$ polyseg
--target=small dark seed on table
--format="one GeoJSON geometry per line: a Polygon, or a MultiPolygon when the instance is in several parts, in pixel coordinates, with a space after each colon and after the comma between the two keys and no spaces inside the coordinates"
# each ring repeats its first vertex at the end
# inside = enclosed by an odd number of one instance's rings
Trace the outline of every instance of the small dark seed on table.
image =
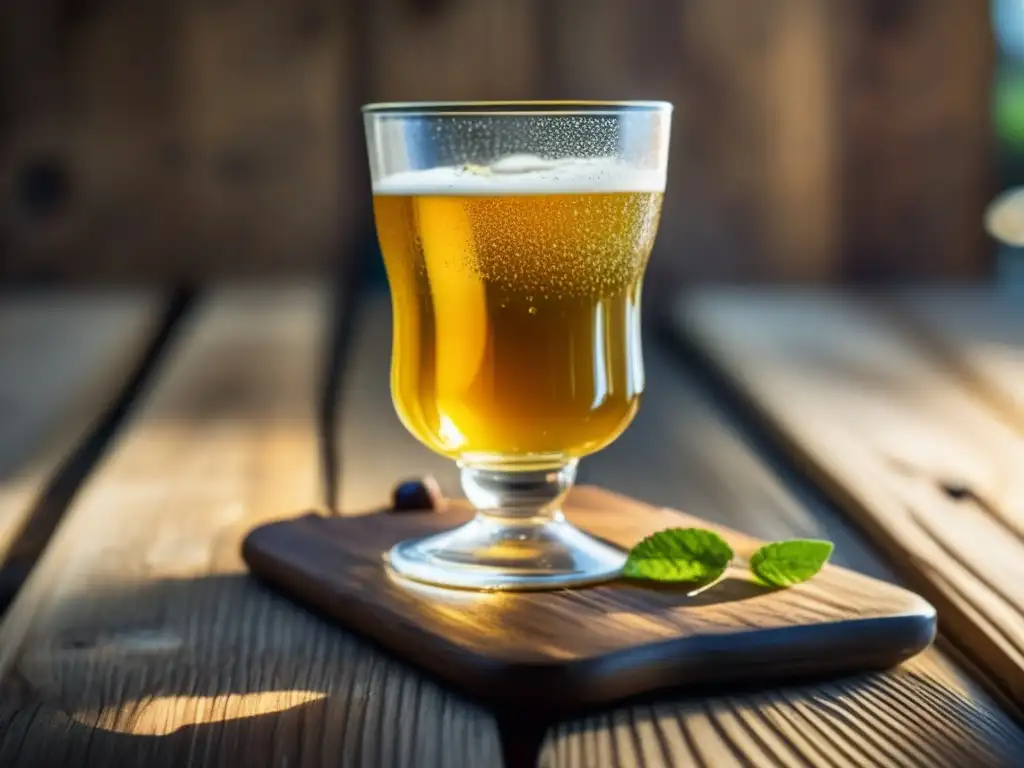
{"type": "Polygon", "coordinates": [[[942,485],[945,493],[954,500],[965,500],[973,495],[969,487],[964,484],[955,482],[947,482],[942,485]]]}
{"type": "Polygon", "coordinates": [[[432,475],[416,479],[403,481],[396,485],[393,493],[392,504],[393,511],[409,511],[440,510],[443,506],[444,498],[439,485],[432,475]]]}

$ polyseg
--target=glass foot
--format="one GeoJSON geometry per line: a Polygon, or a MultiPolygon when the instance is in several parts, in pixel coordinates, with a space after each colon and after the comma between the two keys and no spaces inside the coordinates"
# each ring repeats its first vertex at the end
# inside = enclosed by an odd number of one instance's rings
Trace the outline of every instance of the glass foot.
{"type": "Polygon", "coordinates": [[[478,510],[477,517],[460,527],[424,538],[399,543],[388,553],[392,570],[403,576],[435,585],[467,589],[517,591],[558,589],[606,581],[620,575],[627,553],[586,534],[565,520],[559,507],[575,479],[576,461],[552,469],[524,469],[485,467],[461,465],[462,485],[468,499],[478,510]]]}
{"type": "Polygon", "coordinates": [[[467,589],[521,591],[558,589],[596,583],[615,578],[621,572],[626,556],[624,552],[586,534],[566,521],[559,512],[541,522],[531,521],[519,524],[505,519],[493,520],[482,514],[460,527],[424,538],[402,542],[391,549],[389,558],[392,569],[404,577],[441,586],[467,589]]]}

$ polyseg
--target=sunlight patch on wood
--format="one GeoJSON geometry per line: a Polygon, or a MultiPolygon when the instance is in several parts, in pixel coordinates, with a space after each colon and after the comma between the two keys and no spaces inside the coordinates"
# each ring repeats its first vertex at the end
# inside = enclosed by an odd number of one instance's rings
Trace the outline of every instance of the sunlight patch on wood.
{"type": "MultiPolygon", "coordinates": [[[[71,718],[83,724],[96,725],[106,731],[139,736],[165,736],[186,727],[241,719],[277,713],[326,698],[326,694],[319,691],[290,690],[230,694],[214,696],[192,696],[184,695],[156,697],[144,703],[138,702],[135,716],[114,718],[100,717],[94,712],[73,713],[71,718]]],[[[130,712],[133,708],[128,704],[123,710],[130,712]]]]}

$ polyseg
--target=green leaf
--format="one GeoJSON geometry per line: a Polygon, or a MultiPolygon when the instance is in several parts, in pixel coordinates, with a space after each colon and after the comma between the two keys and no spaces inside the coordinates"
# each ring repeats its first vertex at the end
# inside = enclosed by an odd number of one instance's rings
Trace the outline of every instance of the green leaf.
{"type": "Polygon", "coordinates": [[[828,541],[804,539],[798,539],[771,543],[759,548],[750,559],[750,568],[760,580],[772,586],[785,587],[804,582],[816,575],[827,562],[833,551],[833,544],[828,541]]]}
{"type": "Polygon", "coordinates": [[[733,556],[733,551],[726,541],[714,532],[696,528],[674,528],[659,532],[645,538],[629,552],[623,571],[626,577],[664,582],[695,583],[706,583],[718,579],[724,572],[733,556]]]}

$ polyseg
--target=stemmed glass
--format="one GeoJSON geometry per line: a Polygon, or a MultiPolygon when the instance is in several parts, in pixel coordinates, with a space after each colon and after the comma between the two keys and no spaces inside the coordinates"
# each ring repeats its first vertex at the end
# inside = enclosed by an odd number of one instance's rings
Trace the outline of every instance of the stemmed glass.
{"type": "Polygon", "coordinates": [[[407,429],[428,447],[459,462],[463,490],[478,513],[469,523],[438,534],[397,544],[388,555],[397,574],[438,585],[474,589],[553,589],[605,580],[620,572],[625,553],[576,529],[561,513],[561,504],[573,483],[579,459],[612,443],[634,418],[644,386],[640,336],[640,297],[643,276],[658,225],[665,182],[672,105],[664,102],[477,102],[377,104],[364,107],[376,226],[390,285],[394,321],[391,385],[394,406],[407,429]]]}

